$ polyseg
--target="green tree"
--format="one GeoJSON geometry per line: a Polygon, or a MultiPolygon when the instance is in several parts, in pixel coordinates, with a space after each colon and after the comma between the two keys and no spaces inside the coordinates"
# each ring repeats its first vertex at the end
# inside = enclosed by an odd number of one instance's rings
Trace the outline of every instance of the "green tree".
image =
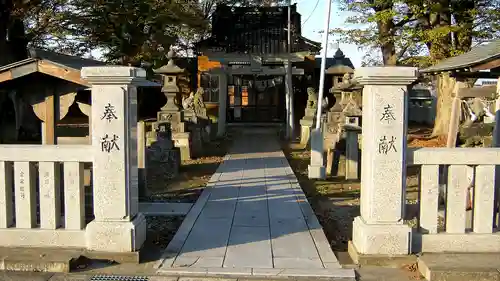
{"type": "Polygon", "coordinates": [[[61,28],[62,12],[66,6],[68,0],[0,0],[0,52],[3,56],[0,56],[0,65],[2,65],[27,58],[27,45],[38,46],[49,46],[56,41],[52,40],[64,30],[61,28]]]}
{"type": "Polygon", "coordinates": [[[73,50],[78,49],[86,52],[98,48],[104,50],[104,57],[109,61],[118,63],[135,65],[145,61],[153,62],[164,55],[169,47],[176,41],[181,30],[185,28],[203,29],[206,24],[198,5],[194,2],[190,4],[178,1],[130,0],[109,1],[105,0],[92,1],[80,0],[73,0],[71,6],[71,12],[66,15],[68,32],[71,36],[66,37],[66,45],[71,46],[73,50]],[[75,48],[75,44],[80,47],[75,48]]]}
{"type": "MultiPolygon", "coordinates": [[[[341,0],[341,9],[354,14],[346,20],[347,28],[337,28],[331,31],[347,42],[356,44],[361,47],[370,50],[376,49],[381,50],[383,65],[413,65],[423,67],[436,63],[446,58],[469,51],[473,43],[479,43],[499,37],[499,27],[500,1],[496,0],[361,0],[357,1],[341,0]]],[[[451,109],[451,94],[456,81],[445,73],[435,77],[438,95],[437,115],[433,131],[433,135],[447,134],[451,109]]]]}

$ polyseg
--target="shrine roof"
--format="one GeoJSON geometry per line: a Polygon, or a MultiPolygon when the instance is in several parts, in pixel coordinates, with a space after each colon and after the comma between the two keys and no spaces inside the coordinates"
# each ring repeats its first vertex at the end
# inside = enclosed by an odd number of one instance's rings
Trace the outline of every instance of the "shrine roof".
{"type": "Polygon", "coordinates": [[[301,34],[301,15],[297,11],[297,5],[268,7],[261,7],[251,6],[237,7],[221,4],[219,4],[212,16],[212,28],[210,37],[195,44],[196,48],[200,54],[205,50],[217,50],[217,52],[236,53],[275,54],[284,53],[288,53],[287,41],[288,9],[290,9],[291,23],[291,33],[292,41],[291,52],[294,53],[306,52],[317,53],[321,48],[320,44],[304,37],[301,34]]]}
{"type": "MultiPolygon", "coordinates": [[[[473,48],[468,52],[457,56],[448,58],[444,60],[433,66],[420,70],[420,72],[425,73],[441,72],[466,69],[469,70],[480,70],[478,69],[471,69],[477,66],[491,62],[500,59],[500,40],[496,40],[486,44],[477,46],[473,48]]],[[[491,69],[489,68],[483,68],[481,70],[491,69]]],[[[500,66],[499,64],[491,68],[500,66]]]]}

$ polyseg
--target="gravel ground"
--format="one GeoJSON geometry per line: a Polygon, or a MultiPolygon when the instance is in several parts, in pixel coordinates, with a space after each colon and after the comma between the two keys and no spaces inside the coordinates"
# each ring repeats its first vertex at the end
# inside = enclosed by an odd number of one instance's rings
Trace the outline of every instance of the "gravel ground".
{"type": "Polygon", "coordinates": [[[217,140],[204,145],[205,155],[199,158],[182,162],[178,177],[169,181],[163,182],[158,182],[150,185],[151,189],[149,190],[150,196],[141,199],[141,201],[158,202],[195,203],[210,178],[216,171],[219,165],[222,161],[230,145],[231,141],[231,137],[226,137],[225,139],[217,140]]]}
{"type": "Polygon", "coordinates": [[[165,249],[177,231],[181,224],[185,216],[171,216],[167,217],[163,216],[146,216],[147,224],[147,242],[161,249],[165,249]]]}

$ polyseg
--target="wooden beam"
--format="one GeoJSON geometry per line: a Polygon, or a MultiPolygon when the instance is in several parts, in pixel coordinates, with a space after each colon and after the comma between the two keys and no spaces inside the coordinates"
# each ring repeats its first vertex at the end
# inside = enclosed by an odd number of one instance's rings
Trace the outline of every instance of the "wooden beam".
{"type": "Polygon", "coordinates": [[[0,83],[22,77],[33,73],[38,71],[38,65],[36,61],[29,63],[25,63],[14,66],[0,73],[0,83]]]}
{"type": "Polygon", "coordinates": [[[496,78],[500,77],[500,73],[498,72],[452,72],[450,76],[453,77],[465,79],[468,78],[474,78],[493,79],[498,79],[496,78]]]}
{"type": "Polygon", "coordinates": [[[38,62],[38,66],[39,72],[61,79],[72,82],[77,84],[87,86],[91,86],[88,82],[83,80],[81,77],[80,71],[69,68],[65,68],[54,64],[48,61],[42,61],[44,60],[38,62]]]}
{"type": "Polygon", "coordinates": [[[458,89],[458,91],[457,95],[460,99],[467,98],[486,98],[495,99],[496,95],[496,85],[490,85],[486,86],[469,88],[462,88],[458,89]]]}
{"type": "Polygon", "coordinates": [[[475,66],[471,68],[471,71],[488,70],[500,67],[500,58],[498,58],[491,61],[475,66]]]}
{"type": "Polygon", "coordinates": [[[12,77],[12,72],[11,74],[10,70],[7,70],[1,73],[0,74],[0,83],[14,79],[12,77]]]}

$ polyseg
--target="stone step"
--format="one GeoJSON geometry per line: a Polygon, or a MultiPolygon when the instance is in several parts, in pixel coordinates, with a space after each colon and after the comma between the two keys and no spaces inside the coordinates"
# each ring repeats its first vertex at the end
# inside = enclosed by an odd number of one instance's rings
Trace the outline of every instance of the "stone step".
{"type": "Polygon", "coordinates": [[[421,274],[429,281],[475,281],[500,280],[500,253],[434,253],[432,254],[424,254],[418,258],[418,268],[421,274]]]}
{"type": "Polygon", "coordinates": [[[70,267],[71,261],[80,257],[82,250],[80,249],[57,249],[29,248],[25,248],[21,247],[17,248],[0,247],[0,270],[15,271],[46,272],[61,272],[66,273],[70,271],[70,267]]]}
{"type": "Polygon", "coordinates": [[[86,264],[92,260],[97,261],[113,261],[117,263],[122,263],[128,266],[139,264],[141,257],[145,255],[150,249],[143,248],[140,252],[126,252],[118,253],[94,251],[90,251],[85,249],[75,248],[53,248],[31,247],[0,247],[0,270],[11,271],[40,272],[67,273],[74,269],[75,266],[82,263],[86,264]]]}

